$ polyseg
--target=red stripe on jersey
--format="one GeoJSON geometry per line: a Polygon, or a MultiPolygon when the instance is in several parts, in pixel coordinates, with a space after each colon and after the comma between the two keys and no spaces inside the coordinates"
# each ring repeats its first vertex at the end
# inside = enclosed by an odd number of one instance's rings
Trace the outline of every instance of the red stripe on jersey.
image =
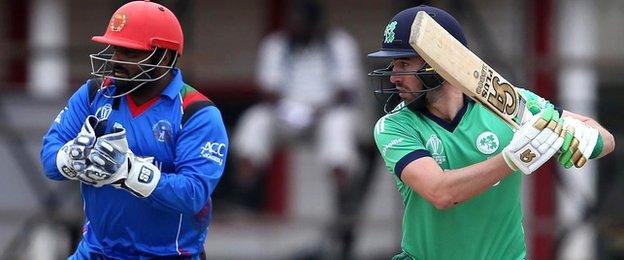
{"type": "Polygon", "coordinates": [[[160,95],[157,96],[138,106],[136,104],[132,98],[131,99],[130,95],[126,95],[126,99],[128,104],[129,109],[133,117],[136,117],[145,111],[155,103],[160,97],[160,95]]]}
{"type": "Polygon", "coordinates": [[[197,101],[201,101],[204,100],[208,101],[209,99],[200,93],[196,91],[189,91],[191,92],[187,92],[183,97],[183,104],[182,104],[184,109],[189,105],[197,101]]]}

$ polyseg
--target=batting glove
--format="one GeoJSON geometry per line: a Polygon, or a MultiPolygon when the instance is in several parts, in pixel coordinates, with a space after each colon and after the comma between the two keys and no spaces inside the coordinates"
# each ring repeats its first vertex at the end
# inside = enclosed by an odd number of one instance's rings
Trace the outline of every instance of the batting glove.
{"type": "Polygon", "coordinates": [[[583,167],[589,158],[594,158],[598,156],[602,150],[602,138],[598,130],[576,119],[568,117],[564,117],[564,133],[565,135],[563,144],[560,149],[560,155],[558,158],[559,163],[567,169],[573,165],[577,168],[583,167]]]}
{"type": "Polygon", "coordinates": [[[563,123],[558,113],[551,107],[547,107],[521,126],[515,133],[509,145],[503,149],[502,153],[505,161],[511,169],[520,171],[527,175],[536,170],[555,154],[563,144],[563,123]]]}
{"type": "Polygon", "coordinates": [[[56,157],[56,166],[60,173],[65,177],[72,180],[81,180],[91,184],[93,180],[87,179],[81,179],[78,175],[86,169],[89,163],[88,162],[87,157],[97,138],[96,129],[98,133],[104,131],[105,124],[101,124],[97,117],[91,115],[86,118],[85,122],[77,136],[77,137],[71,140],[61,147],[56,157]]]}

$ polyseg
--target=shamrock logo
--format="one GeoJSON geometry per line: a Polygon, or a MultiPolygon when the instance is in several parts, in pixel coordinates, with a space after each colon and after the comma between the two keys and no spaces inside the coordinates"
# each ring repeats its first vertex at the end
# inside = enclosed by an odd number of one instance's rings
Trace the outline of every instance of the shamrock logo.
{"type": "Polygon", "coordinates": [[[477,137],[476,142],[476,148],[482,153],[488,155],[493,153],[498,149],[500,144],[499,141],[498,137],[493,133],[489,131],[484,131],[486,132],[483,132],[477,137]]]}
{"type": "Polygon", "coordinates": [[[384,34],[385,40],[384,38],[384,43],[390,43],[394,41],[395,35],[394,30],[396,29],[397,21],[392,21],[387,25],[385,29],[384,34]]]}
{"type": "Polygon", "coordinates": [[[488,135],[488,136],[480,140],[480,142],[482,146],[486,146],[490,149],[493,149],[497,147],[497,143],[493,135],[488,135]]]}

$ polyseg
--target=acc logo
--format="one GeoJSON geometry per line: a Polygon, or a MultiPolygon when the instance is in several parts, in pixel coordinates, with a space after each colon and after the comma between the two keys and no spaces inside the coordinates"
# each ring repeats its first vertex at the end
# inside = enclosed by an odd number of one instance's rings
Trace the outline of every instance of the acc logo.
{"type": "Polygon", "coordinates": [[[493,133],[489,131],[485,131],[478,136],[475,143],[477,148],[480,152],[484,154],[489,155],[495,152],[499,147],[499,140],[497,136],[493,133]]]}
{"type": "Polygon", "coordinates": [[[431,154],[433,158],[438,164],[442,164],[446,161],[446,157],[444,154],[444,148],[441,140],[436,134],[432,134],[429,138],[426,143],[426,148],[431,154]]]}
{"type": "Polygon", "coordinates": [[[95,116],[100,120],[106,120],[110,116],[112,109],[111,105],[109,104],[105,104],[104,106],[100,107],[96,110],[95,116]]]}
{"type": "Polygon", "coordinates": [[[200,155],[205,158],[212,160],[216,162],[220,165],[222,165],[224,160],[222,157],[225,155],[225,150],[226,146],[224,143],[212,142],[207,142],[201,149],[200,155]]]}
{"type": "Polygon", "coordinates": [[[166,120],[159,120],[152,128],[153,136],[160,142],[165,142],[166,140],[170,140],[172,135],[172,127],[170,122],[166,120]]]}
{"type": "Polygon", "coordinates": [[[111,19],[110,24],[109,26],[111,31],[117,32],[121,31],[127,22],[127,15],[123,13],[115,13],[111,19]]]}
{"type": "Polygon", "coordinates": [[[394,41],[395,35],[394,30],[396,29],[397,21],[393,21],[389,23],[385,29],[384,34],[384,43],[390,43],[394,41]]]}

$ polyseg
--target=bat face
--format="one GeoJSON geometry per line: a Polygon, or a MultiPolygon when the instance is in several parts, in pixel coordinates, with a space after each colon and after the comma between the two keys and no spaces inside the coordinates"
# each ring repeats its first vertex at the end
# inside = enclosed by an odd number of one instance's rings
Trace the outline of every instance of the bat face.
{"type": "Polygon", "coordinates": [[[506,80],[467,48],[458,41],[424,11],[419,11],[412,25],[410,37],[410,44],[429,65],[449,83],[477,102],[481,103],[514,128],[518,128],[520,124],[528,119],[530,113],[526,113],[525,105],[526,101],[515,88],[506,80]]]}
{"type": "Polygon", "coordinates": [[[479,77],[479,80],[474,91],[480,97],[478,101],[481,102],[485,100],[487,107],[494,110],[499,115],[501,115],[503,120],[513,119],[512,126],[516,128],[524,121],[523,119],[526,101],[515,88],[497,73],[488,66],[487,64],[483,63],[480,72],[475,70],[473,74],[479,77]]]}

